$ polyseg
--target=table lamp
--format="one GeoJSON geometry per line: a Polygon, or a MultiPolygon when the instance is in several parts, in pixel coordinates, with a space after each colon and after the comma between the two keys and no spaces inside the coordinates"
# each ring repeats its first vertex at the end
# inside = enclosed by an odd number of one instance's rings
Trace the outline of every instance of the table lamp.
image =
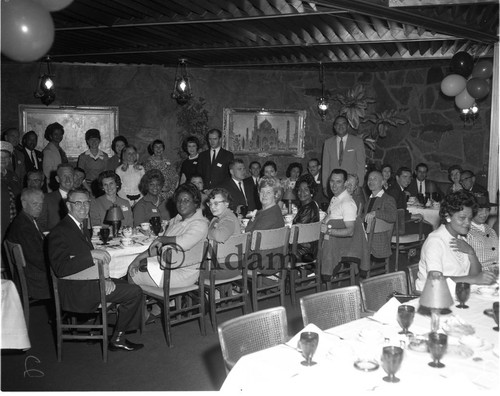
{"type": "Polygon", "coordinates": [[[105,217],[105,221],[111,223],[113,232],[113,237],[117,237],[121,224],[121,220],[123,220],[124,216],[122,211],[120,207],[115,204],[113,204],[113,206],[109,208],[107,212],[105,217]]]}
{"type": "Polygon", "coordinates": [[[445,278],[441,272],[437,271],[429,271],[427,275],[427,279],[423,290],[419,300],[420,306],[431,310],[431,332],[438,332],[439,326],[440,314],[454,304],[448,285],[445,278]]]}
{"type": "Polygon", "coordinates": [[[288,214],[292,213],[291,207],[292,201],[296,200],[295,193],[294,195],[293,189],[289,188],[287,189],[286,189],[283,197],[283,201],[287,201],[288,207],[288,214]]]}

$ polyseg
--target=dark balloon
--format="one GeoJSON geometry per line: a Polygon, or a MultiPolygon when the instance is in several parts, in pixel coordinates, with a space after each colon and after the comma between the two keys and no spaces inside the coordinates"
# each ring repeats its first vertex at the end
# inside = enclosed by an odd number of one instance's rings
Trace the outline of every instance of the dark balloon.
{"type": "Polygon", "coordinates": [[[467,83],[466,87],[468,92],[473,98],[477,99],[481,99],[485,97],[489,94],[490,89],[489,85],[485,79],[477,78],[471,78],[467,83]]]}
{"type": "Polygon", "coordinates": [[[459,74],[467,78],[471,73],[473,69],[474,65],[473,63],[473,59],[471,55],[467,53],[462,51],[457,53],[452,57],[450,66],[453,73],[459,74]]]}
{"type": "Polygon", "coordinates": [[[487,79],[487,78],[491,77],[493,68],[493,66],[491,62],[486,60],[481,60],[476,63],[476,64],[473,69],[472,73],[472,77],[477,78],[487,79]]]}

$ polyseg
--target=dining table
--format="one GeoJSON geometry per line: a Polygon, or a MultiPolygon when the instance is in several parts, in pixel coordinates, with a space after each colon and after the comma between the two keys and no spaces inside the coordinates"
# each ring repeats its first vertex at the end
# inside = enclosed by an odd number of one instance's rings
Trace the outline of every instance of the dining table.
{"type": "Polygon", "coordinates": [[[31,346],[23,309],[17,288],[11,280],[1,279],[1,349],[17,349],[26,350],[31,348],[31,346]]]}
{"type": "MultiPolygon", "coordinates": [[[[449,330],[447,351],[441,360],[445,368],[433,368],[427,364],[433,360],[425,348],[412,348],[413,341],[425,337],[430,331],[430,317],[417,311],[409,330],[415,335],[411,336],[398,333],[402,330],[397,321],[397,307],[402,304],[394,297],[373,315],[322,331],[311,323],[287,342],[264,350],[243,356],[230,371],[222,386],[220,391],[231,393],[242,391],[250,393],[274,392],[304,394],[346,391],[352,394],[368,391],[377,391],[401,395],[418,393],[433,395],[443,391],[449,394],[465,394],[482,390],[498,392],[500,375],[499,366],[499,333],[492,329],[495,325],[494,319],[483,312],[487,309],[491,309],[493,301],[498,300],[498,295],[483,295],[473,292],[467,302],[469,309],[459,309],[454,306],[450,307],[451,313],[440,317],[440,332],[449,330]],[[395,376],[401,380],[397,383],[390,383],[383,380],[386,375],[381,362],[382,347],[391,345],[402,347],[404,351],[403,361],[395,376]],[[298,342],[302,331],[312,331],[319,333],[319,343],[313,358],[315,365],[306,367],[300,363],[305,360],[300,351],[298,342]],[[457,323],[469,326],[473,329],[474,345],[470,345],[470,337],[460,336],[452,331],[457,323]]],[[[419,300],[415,299],[404,303],[419,308],[419,300]]]]}
{"type": "Polygon", "coordinates": [[[423,218],[427,223],[431,224],[434,230],[438,228],[441,222],[439,212],[439,205],[434,205],[429,207],[425,207],[421,205],[412,205],[408,204],[407,207],[408,211],[412,214],[422,214],[423,218]]]}

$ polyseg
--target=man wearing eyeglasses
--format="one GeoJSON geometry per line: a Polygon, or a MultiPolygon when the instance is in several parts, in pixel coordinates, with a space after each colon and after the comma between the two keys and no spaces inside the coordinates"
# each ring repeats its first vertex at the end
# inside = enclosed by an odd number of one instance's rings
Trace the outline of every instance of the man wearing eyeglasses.
{"type": "MultiPolygon", "coordinates": [[[[78,273],[89,268],[100,264],[95,264],[94,260],[99,261],[106,268],[109,264],[111,257],[107,251],[100,249],[95,249],[91,241],[88,229],[84,227],[84,221],[88,218],[90,203],[90,197],[87,190],[80,188],[68,192],[66,204],[68,213],[52,230],[48,236],[48,253],[51,266],[59,280],[59,292],[63,309],[74,312],[92,312],[99,307],[100,299],[100,290],[99,283],[95,280],[64,280],[64,277],[78,273]]],[[[107,278],[105,281],[106,285],[106,301],[118,304],[118,318],[109,345],[110,351],[132,351],[140,349],[143,345],[128,341],[125,337],[125,332],[139,329],[142,318],[142,292],[139,286],[130,284],[123,280],[107,278]]]]}
{"type": "Polygon", "coordinates": [[[460,176],[460,183],[465,190],[473,193],[476,197],[481,196],[488,196],[488,193],[485,187],[475,183],[476,179],[474,173],[469,170],[464,170],[460,176]]]}

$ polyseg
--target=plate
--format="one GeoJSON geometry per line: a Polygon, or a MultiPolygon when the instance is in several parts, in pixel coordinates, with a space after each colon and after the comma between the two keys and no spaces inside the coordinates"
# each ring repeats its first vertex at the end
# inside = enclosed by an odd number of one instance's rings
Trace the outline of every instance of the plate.
{"type": "Polygon", "coordinates": [[[376,361],[372,360],[358,360],[354,362],[354,367],[360,371],[369,372],[377,370],[379,368],[379,364],[376,361]]]}
{"type": "Polygon", "coordinates": [[[421,352],[425,353],[428,352],[428,341],[427,337],[422,335],[423,336],[414,336],[410,341],[408,345],[409,349],[416,352],[421,352]]]}
{"type": "Polygon", "coordinates": [[[447,350],[445,354],[445,356],[460,358],[467,358],[472,357],[474,353],[472,349],[469,347],[465,345],[460,345],[450,344],[452,345],[448,345],[447,350]]]}
{"type": "Polygon", "coordinates": [[[456,317],[451,317],[445,321],[442,326],[444,332],[450,336],[453,336],[459,338],[465,336],[471,335],[475,333],[474,327],[464,322],[460,319],[456,317]]]}

